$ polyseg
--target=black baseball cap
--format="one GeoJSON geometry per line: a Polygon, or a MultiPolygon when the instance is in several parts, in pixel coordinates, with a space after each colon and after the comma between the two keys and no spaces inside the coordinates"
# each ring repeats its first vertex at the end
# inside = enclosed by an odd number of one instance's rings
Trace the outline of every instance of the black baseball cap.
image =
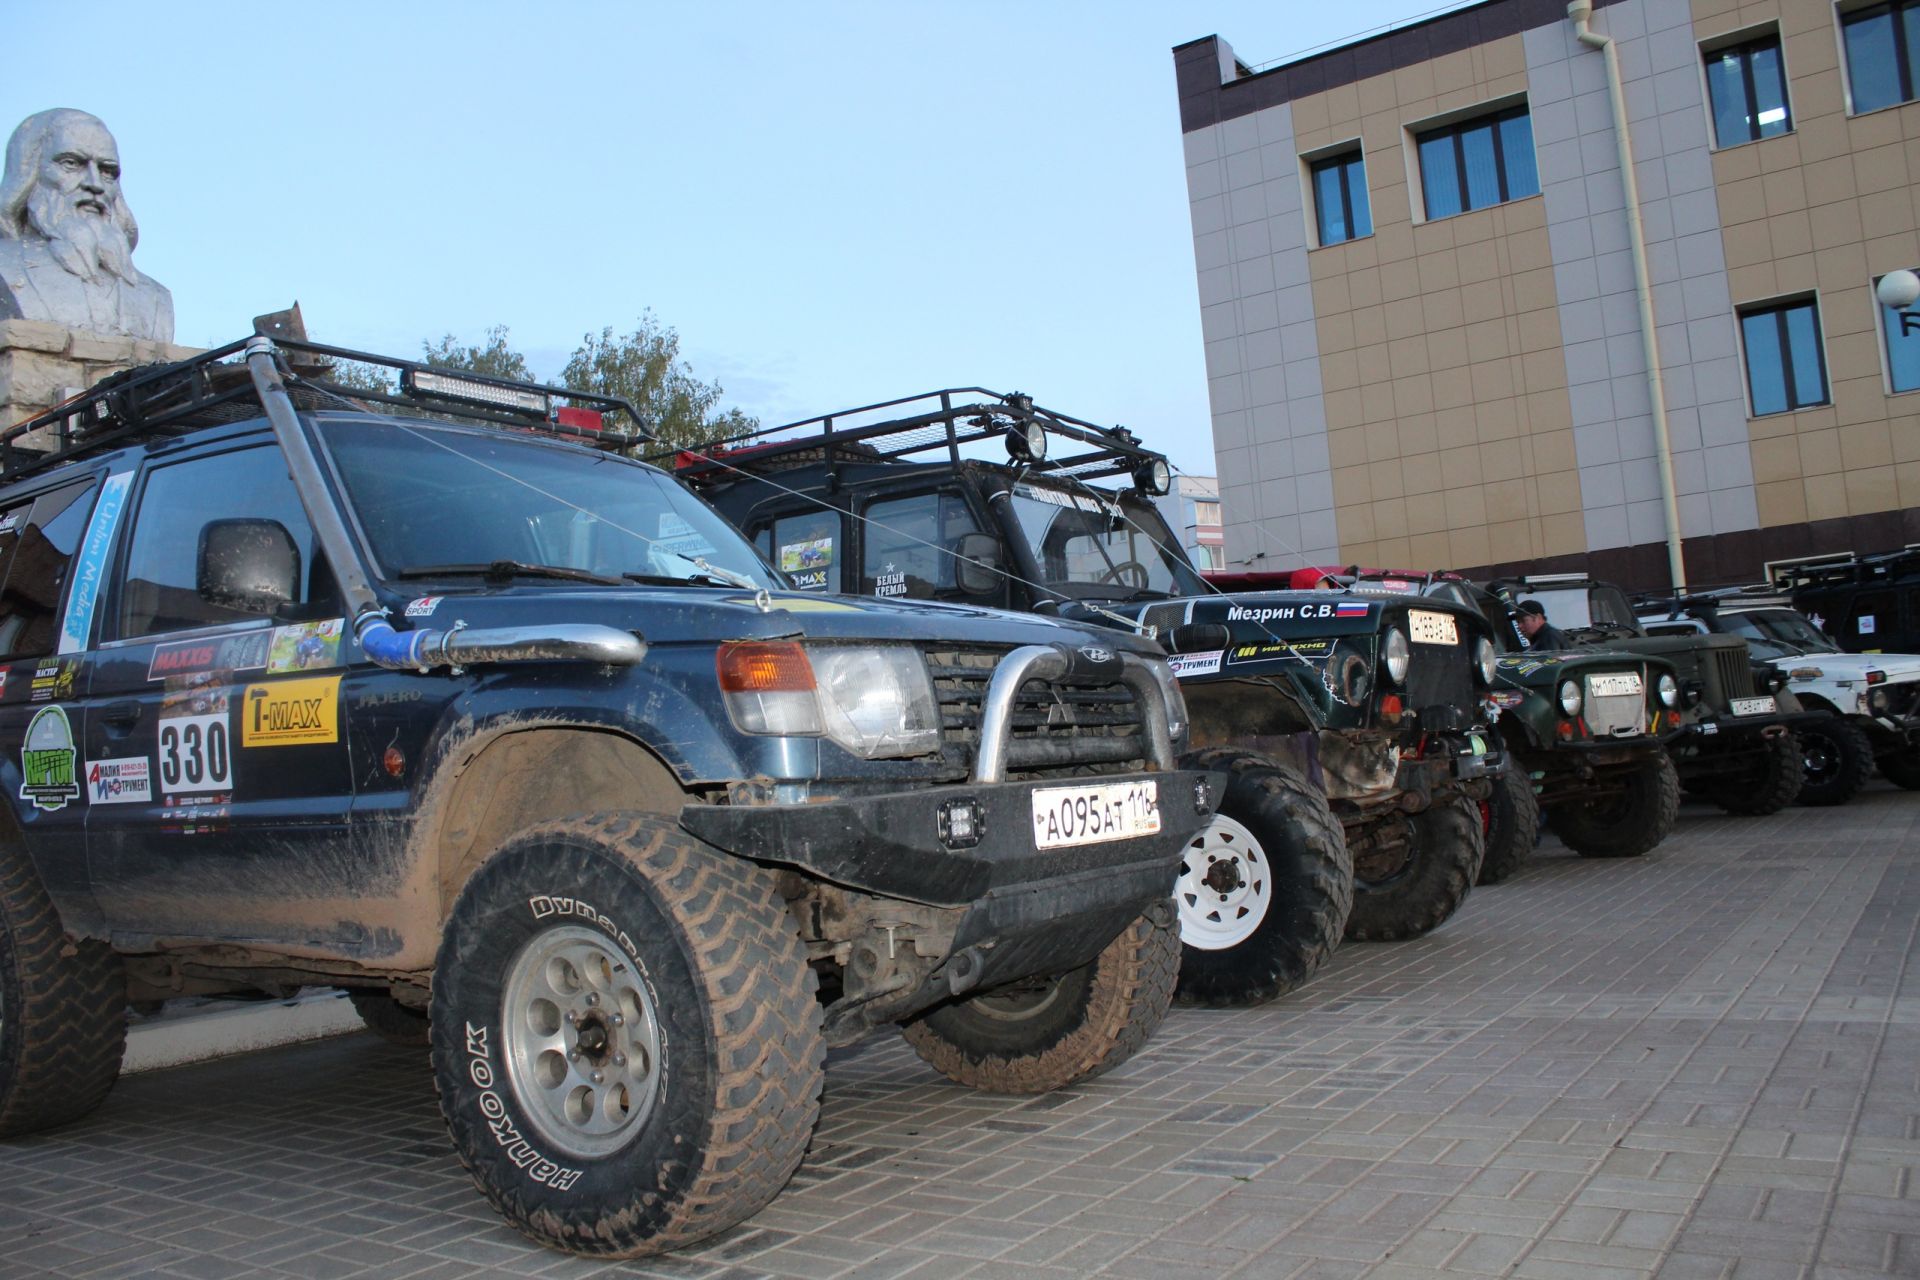
{"type": "Polygon", "coordinates": [[[1528,599],[1519,603],[1516,607],[1516,613],[1546,617],[1544,607],[1538,600],[1528,599]]]}

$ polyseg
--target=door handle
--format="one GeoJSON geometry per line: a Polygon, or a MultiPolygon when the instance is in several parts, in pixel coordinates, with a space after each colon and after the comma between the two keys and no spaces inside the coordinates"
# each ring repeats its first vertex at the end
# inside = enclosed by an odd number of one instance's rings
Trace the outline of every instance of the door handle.
{"type": "Polygon", "coordinates": [[[125,731],[137,724],[141,716],[141,705],[138,701],[128,700],[107,705],[101,712],[101,718],[108,727],[125,731]]]}

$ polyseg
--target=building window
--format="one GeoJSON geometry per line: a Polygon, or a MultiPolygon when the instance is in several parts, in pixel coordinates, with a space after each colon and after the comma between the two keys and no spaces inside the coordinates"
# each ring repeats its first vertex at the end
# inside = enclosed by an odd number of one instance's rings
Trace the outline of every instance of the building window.
{"type": "Polygon", "coordinates": [[[1920,390],[1920,309],[1900,311],[1881,305],[1876,298],[1873,304],[1880,318],[1883,331],[1891,392],[1897,393],[1920,390]]]}
{"type": "Polygon", "coordinates": [[[1225,568],[1223,548],[1209,544],[1196,544],[1193,548],[1195,566],[1203,572],[1211,572],[1225,568]]]}
{"type": "Polygon", "coordinates": [[[1913,56],[1920,47],[1920,0],[1895,0],[1842,15],[1842,23],[1853,112],[1857,114],[1915,99],[1913,56]]]}
{"type": "Polygon", "coordinates": [[[1325,246],[1372,235],[1372,228],[1362,155],[1358,151],[1315,162],[1310,166],[1319,244],[1325,246]]]}
{"type": "Polygon", "coordinates": [[[1740,315],[1753,413],[1758,416],[1825,404],[1829,401],[1816,302],[1804,300],[1743,310],[1740,315]]]}
{"type": "Polygon", "coordinates": [[[1528,110],[1524,105],[1416,135],[1427,219],[1431,220],[1537,194],[1539,186],[1528,110]]]}
{"type": "Polygon", "coordinates": [[[1193,504],[1193,513],[1194,523],[1200,526],[1217,525],[1221,524],[1221,511],[1220,502],[1214,501],[1196,500],[1193,504]]]}
{"type": "Polygon", "coordinates": [[[1779,36],[1771,34],[1759,39],[1705,53],[1706,72],[1718,147],[1727,147],[1792,131],[1779,36]]]}

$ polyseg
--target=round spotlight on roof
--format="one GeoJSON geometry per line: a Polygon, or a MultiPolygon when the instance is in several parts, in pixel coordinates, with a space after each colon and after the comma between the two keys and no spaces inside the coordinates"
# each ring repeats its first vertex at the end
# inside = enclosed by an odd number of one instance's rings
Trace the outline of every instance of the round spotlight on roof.
{"type": "Polygon", "coordinates": [[[1018,461],[1039,462],[1046,458],[1048,447],[1048,437],[1042,425],[1036,420],[1030,419],[1013,425],[1005,432],[1005,441],[1009,456],[1018,461]]]}
{"type": "Polygon", "coordinates": [[[1154,459],[1141,464],[1134,472],[1135,487],[1146,493],[1157,496],[1169,493],[1171,488],[1171,477],[1169,465],[1164,459],[1154,459]]]}
{"type": "Polygon", "coordinates": [[[1903,269],[1889,272],[1880,279],[1875,288],[1876,296],[1882,305],[1895,310],[1904,310],[1920,299],[1920,276],[1913,271],[1903,269]]]}

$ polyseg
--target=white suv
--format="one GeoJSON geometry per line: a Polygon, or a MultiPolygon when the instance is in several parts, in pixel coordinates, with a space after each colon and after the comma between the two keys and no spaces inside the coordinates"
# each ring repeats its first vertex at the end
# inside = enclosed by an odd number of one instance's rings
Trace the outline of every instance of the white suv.
{"type": "Polygon", "coordinates": [[[1876,763],[1887,779],[1906,789],[1920,789],[1920,655],[1846,653],[1781,596],[1728,591],[1640,604],[1639,617],[1648,634],[1723,633],[1744,636],[1754,657],[1775,663],[1789,674],[1789,687],[1806,709],[1832,709],[1840,720],[1795,729],[1806,755],[1806,778],[1800,798],[1804,804],[1842,803],[1863,785],[1876,763]]]}

